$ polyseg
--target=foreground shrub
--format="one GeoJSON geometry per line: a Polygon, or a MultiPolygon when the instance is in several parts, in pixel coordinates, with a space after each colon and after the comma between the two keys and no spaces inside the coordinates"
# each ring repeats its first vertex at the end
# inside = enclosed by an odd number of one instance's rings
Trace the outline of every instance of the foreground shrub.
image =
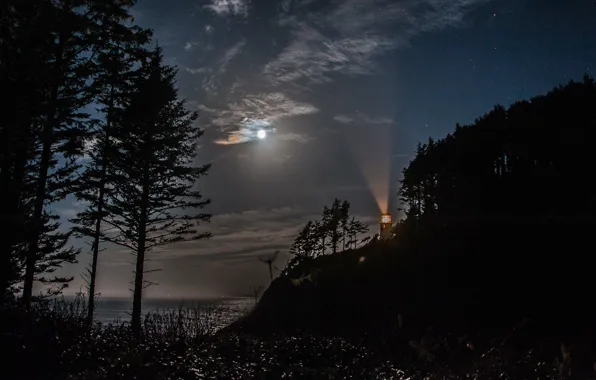
{"type": "Polygon", "coordinates": [[[510,332],[501,336],[457,336],[430,329],[422,336],[406,341],[395,336],[379,339],[368,336],[360,340],[297,333],[292,336],[277,335],[264,338],[245,334],[215,333],[213,327],[217,312],[208,309],[180,310],[146,315],[143,325],[143,334],[136,339],[127,323],[85,326],[85,311],[75,303],[42,304],[28,311],[14,307],[2,309],[2,349],[9,359],[3,369],[3,379],[277,379],[445,379],[449,378],[486,379],[557,379],[568,378],[570,371],[569,361],[558,342],[540,338],[522,346],[517,338],[526,332],[510,332]]]}

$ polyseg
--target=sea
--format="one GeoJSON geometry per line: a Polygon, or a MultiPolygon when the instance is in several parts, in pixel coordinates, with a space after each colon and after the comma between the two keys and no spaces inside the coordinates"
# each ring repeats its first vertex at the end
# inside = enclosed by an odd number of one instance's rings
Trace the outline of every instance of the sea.
{"type": "MultiPolygon", "coordinates": [[[[174,299],[170,298],[164,299],[152,298],[143,300],[142,307],[143,316],[149,313],[167,313],[176,312],[180,310],[189,310],[203,314],[208,315],[215,325],[216,329],[223,328],[239,318],[247,314],[254,306],[255,302],[254,298],[223,298],[181,299],[174,299]]],[[[129,322],[132,309],[132,300],[129,298],[117,298],[99,297],[96,304],[95,316],[95,320],[104,324],[119,324],[123,322],[129,322]]]]}

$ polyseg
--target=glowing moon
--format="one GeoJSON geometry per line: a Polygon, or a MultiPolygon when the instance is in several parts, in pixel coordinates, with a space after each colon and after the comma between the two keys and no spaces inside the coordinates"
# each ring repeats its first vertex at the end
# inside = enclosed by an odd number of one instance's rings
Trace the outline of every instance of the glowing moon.
{"type": "Polygon", "coordinates": [[[262,129],[257,132],[257,136],[259,139],[263,139],[265,138],[267,134],[265,130],[262,129]]]}

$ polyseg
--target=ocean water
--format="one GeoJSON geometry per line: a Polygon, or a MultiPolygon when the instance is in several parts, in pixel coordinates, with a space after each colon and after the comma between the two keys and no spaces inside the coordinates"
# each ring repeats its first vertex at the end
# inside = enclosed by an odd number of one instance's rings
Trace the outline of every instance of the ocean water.
{"type": "MultiPolygon", "coordinates": [[[[198,310],[202,313],[208,314],[210,319],[215,320],[216,328],[222,328],[249,312],[254,305],[255,302],[253,298],[212,298],[208,299],[190,299],[186,300],[174,299],[143,299],[142,315],[149,313],[165,313],[185,309],[198,310]]],[[[132,310],[132,299],[126,298],[113,298],[99,297],[97,301],[95,315],[95,320],[105,324],[126,322],[130,321],[130,314],[132,310]]]]}

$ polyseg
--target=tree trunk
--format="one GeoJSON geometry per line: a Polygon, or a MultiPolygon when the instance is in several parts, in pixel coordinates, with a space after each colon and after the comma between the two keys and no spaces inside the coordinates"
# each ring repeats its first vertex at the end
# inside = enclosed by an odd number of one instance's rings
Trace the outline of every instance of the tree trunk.
{"type": "Polygon", "coordinates": [[[32,221],[33,229],[28,240],[28,245],[26,257],[26,262],[25,277],[24,281],[22,302],[27,308],[30,304],[33,290],[33,285],[35,273],[36,258],[38,251],[39,236],[41,232],[44,201],[45,201],[49,165],[51,156],[52,134],[52,128],[53,120],[47,123],[44,127],[43,134],[43,146],[36,192],[32,221]]]}
{"type": "Polygon", "coordinates": [[[105,190],[105,175],[106,177],[105,158],[102,170],[102,178],[100,181],[100,185],[98,197],[97,216],[95,227],[92,254],[92,259],[89,282],[88,305],[88,311],[87,320],[89,327],[93,323],[93,319],[95,306],[95,295],[96,277],[98,261],[99,248],[101,229],[101,224],[103,209],[103,205],[105,190]]]}
{"type": "Polygon", "coordinates": [[[110,102],[106,119],[105,139],[102,151],[102,161],[101,176],[99,188],[97,211],[97,218],[95,226],[92,254],[92,259],[89,283],[88,302],[88,309],[87,322],[90,327],[93,321],[95,306],[95,294],[96,276],[97,270],[102,218],[104,200],[106,183],[108,146],[109,142],[109,130],[111,122],[110,112],[113,105],[113,85],[111,91],[110,102]]]}
{"type": "Polygon", "coordinates": [[[1,244],[0,253],[2,260],[0,264],[0,297],[9,296],[3,293],[18,280],[20,273],[12,264],[15,243],[19,240],[18,236],[22,234],[24,226],[23,214],[20,209],[22,185],[24,180],[27,150],[27,145],[26,138],[23,134],[24,126],[20,126],[21,128],[18,138],[7,138],[6,150],[2,150],[5,155],[3,158],[0,180],[0,187],[2,190],[3,199],[1,203],[0,213],[0,217],[2,221],[2,230],[6,232],[6,236],[0,239],[1,244]]]}
{"type": "MultiPolygon", "coordinates": [[[[29,307],[32,298],[34,277],[38,251],[39,237],[41,233],[43,212],[46,195],[48,174],[50,162],[52,155],[53,135],[56,119],[56,108],[58,96],[59,85],[57,83],[52,89],[52,93],[49,105],[50,114],[43,128],[41,137],[43,146],[39,166],[39,178],[38,178],[32,221],[33,230],[28,238],[28,243],[26,255],[26,263],[22,302],[25,307],[29,307]]],[[[62,63],[62,59],[63,51],[62,46],[63,38],[59,36],[59,45],[57,54],[56,67],[60,70],[62,63]]],[[[54,79],[59,83],[59,78],[54,79]]]]}
{"type": "Polygon", "coordinates": [[[339,241],[339,235],[337,231],[337,228],[335,228],[333,232],[332,241],[332,253],[335,254],[337,253],[337,249],[339,241]]]}
{"type": "Polygon", "coordinates": [[[148,164],[145,164],[143,176],[143,186],[139,225],[139,230],[137,258],[135,272],[135,278],[133,302],[133,307],[131,324],[133,332],[137,338],[141,332],[141,321],[143,282],[145,250],[147,212],[149,195],[149,175],[148,164]]]}

